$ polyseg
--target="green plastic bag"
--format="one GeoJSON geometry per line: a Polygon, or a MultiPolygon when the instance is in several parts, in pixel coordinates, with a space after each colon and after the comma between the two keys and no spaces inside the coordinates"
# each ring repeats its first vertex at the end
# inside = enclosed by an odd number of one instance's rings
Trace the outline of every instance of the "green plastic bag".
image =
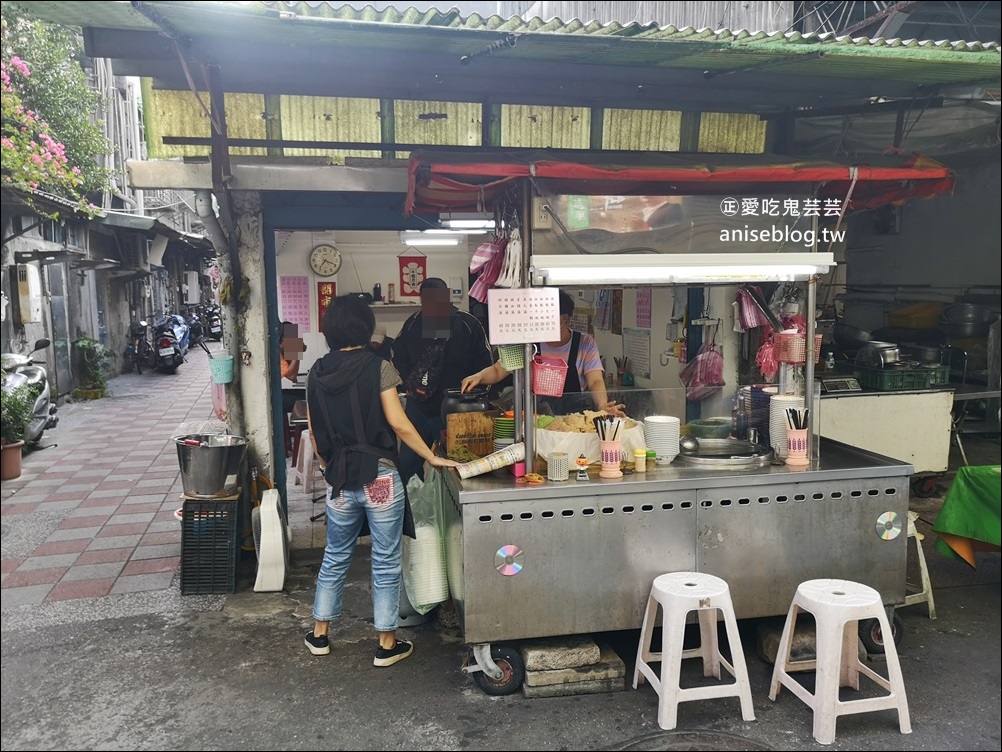
{"type": "Polygon", "coordinates": [[[444,518],[442,505],[444,494],[443,479],[440,470],[429,468],[425,470],[427,478],[423,483],[416,475],[408,482],[407,490],[414,519],[416,538],[404,538],[402,564],[404,585],[409,602],[419,614],[425,614],[449,599],[449,592],[445,554],[444,518]]]}

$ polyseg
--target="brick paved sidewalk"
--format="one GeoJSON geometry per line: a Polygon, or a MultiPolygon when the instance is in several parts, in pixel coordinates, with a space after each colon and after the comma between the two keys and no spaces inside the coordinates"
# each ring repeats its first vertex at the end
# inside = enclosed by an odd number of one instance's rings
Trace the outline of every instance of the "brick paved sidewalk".
{"type": "MultiPolygon", "coordinates": [[[[125,374],[110,380],[108,397],[93,401],[65,404],[59,410],[60,423],[42,437],[42,448],[24,456],[22,477],[2,484],[2,571],[0,579],[4,607],[117,594],[169,589],[179,567],[181,531],[173,511],[180,506],[181,483],[176,448],[171,438],[179,432],[195,432],[212,427],[226,430],[213,413],[211,381],[207,354],[196,346],[175,374],[151,372],[125,374]]],[[[209,343],[210,350],[221,350],[221,343],[209,343]]]]}

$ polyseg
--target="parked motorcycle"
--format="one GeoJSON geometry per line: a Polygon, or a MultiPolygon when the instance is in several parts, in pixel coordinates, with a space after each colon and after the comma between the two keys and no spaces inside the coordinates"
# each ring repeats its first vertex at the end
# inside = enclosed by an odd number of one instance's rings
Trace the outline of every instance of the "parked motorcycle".
{"type": "Polygon", "coordinates": [[[204,323],[199,313],[200,307],[192,309],[188,309],[185,318],[187,324],[190,330],[190,340],[192,344],[201,342],[206,336],[204,323]]]}
{"type": "Polygon", "coordinates": [[[205,330],[205,336],[209,339],[216,341],[221,341],[223,334],[221,311],[216,304],[202,306],[200,313],[200,317],[205,330]]]}
{"type": "Polygon", "coordinates": [[[208,355],[210,352],[202,339],[192,340],[191,331],[185,318],[178,314],[171,314],[154,323],[155,363],[155,370],[167,373],[174,373],[184,361],[191,344],[198,344],[208,355]]]}
{"type": "Polygon", "coordinates": [[[7,391],[26,384],[35,390],[36,396],[32,416],[27,427],[24,440],[26,444],[38,444],[45,429],[54,428],[58,422],[56,415],[57,407],[51,403],[51,393],[46,370],[42,365],[43,361],[37,361],[32,357],[34,353],[50,346],[50,340],[44,338],[36,341],[32,350],[26,355],[14,353],[3,353],[0,357],[2,363],[3,375],[2,390],[7,391]]]}
{"type": "Polygon", "coordinates": [[[174,373],[184,361],[184,357],[188,350],[190,331],[182,316],[172,314],[156,321],[153,329],[155,349],[155,370],[167,373],[174,373]]]}

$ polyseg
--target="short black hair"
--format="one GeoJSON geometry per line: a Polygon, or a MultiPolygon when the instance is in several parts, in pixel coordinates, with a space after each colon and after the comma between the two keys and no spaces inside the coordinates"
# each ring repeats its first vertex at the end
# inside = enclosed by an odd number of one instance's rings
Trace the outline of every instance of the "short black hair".
{"type": "Polygon", "coordinates": [[[445,281],[440,278],[430,277],[423,281],[420,289],[422,292],[427,289],[448,289],[448,286],[445,281]]]}
{"type": "Polygon", "coordinates": [[[370,341],[375,325],[375,317],[368,303],[356,295],[349,294],[336,297],[331,300],[324,314],[321,327],[328,346],[332,351],[348,347],[366,346],[370,341]]]}
{"type": "Polygon", "coordinates": [[[572,296],[562,289],[559,292],[559,312],[561,316],[565,315],[572,316],[575,308],[575,302],[572,296]]]}

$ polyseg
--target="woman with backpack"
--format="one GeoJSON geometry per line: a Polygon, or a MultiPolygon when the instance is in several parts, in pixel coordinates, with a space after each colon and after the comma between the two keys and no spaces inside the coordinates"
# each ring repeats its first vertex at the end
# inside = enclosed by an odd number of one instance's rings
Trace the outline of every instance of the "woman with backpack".
{"type": "Polygon", "coordinates": [[[305,635],[306,646],[314,656],[330,653],[329,623],[342,615],[344,586],[358,537],[365,522],[371,537],[373,623],[378,635],[374,666],[390,666],[412,654],[412,643],[395,638],[400,606],[402,536],[416,537],[404,483],[398,470],[398,439],[422,461],[437,467],[451,467],[458,463],[434,455],[403,411],[396,391],[401,379],[391,363],[373,353],[369,347],[375,324],[373,312],[367,303],[352,295],[333,298],[323,317],[322,329],[330,351],[311,368],[307,381],[308,425],[329,488],[326,505],[327,541],[318,577],[313,610],[314,628],[305,635]]]}

